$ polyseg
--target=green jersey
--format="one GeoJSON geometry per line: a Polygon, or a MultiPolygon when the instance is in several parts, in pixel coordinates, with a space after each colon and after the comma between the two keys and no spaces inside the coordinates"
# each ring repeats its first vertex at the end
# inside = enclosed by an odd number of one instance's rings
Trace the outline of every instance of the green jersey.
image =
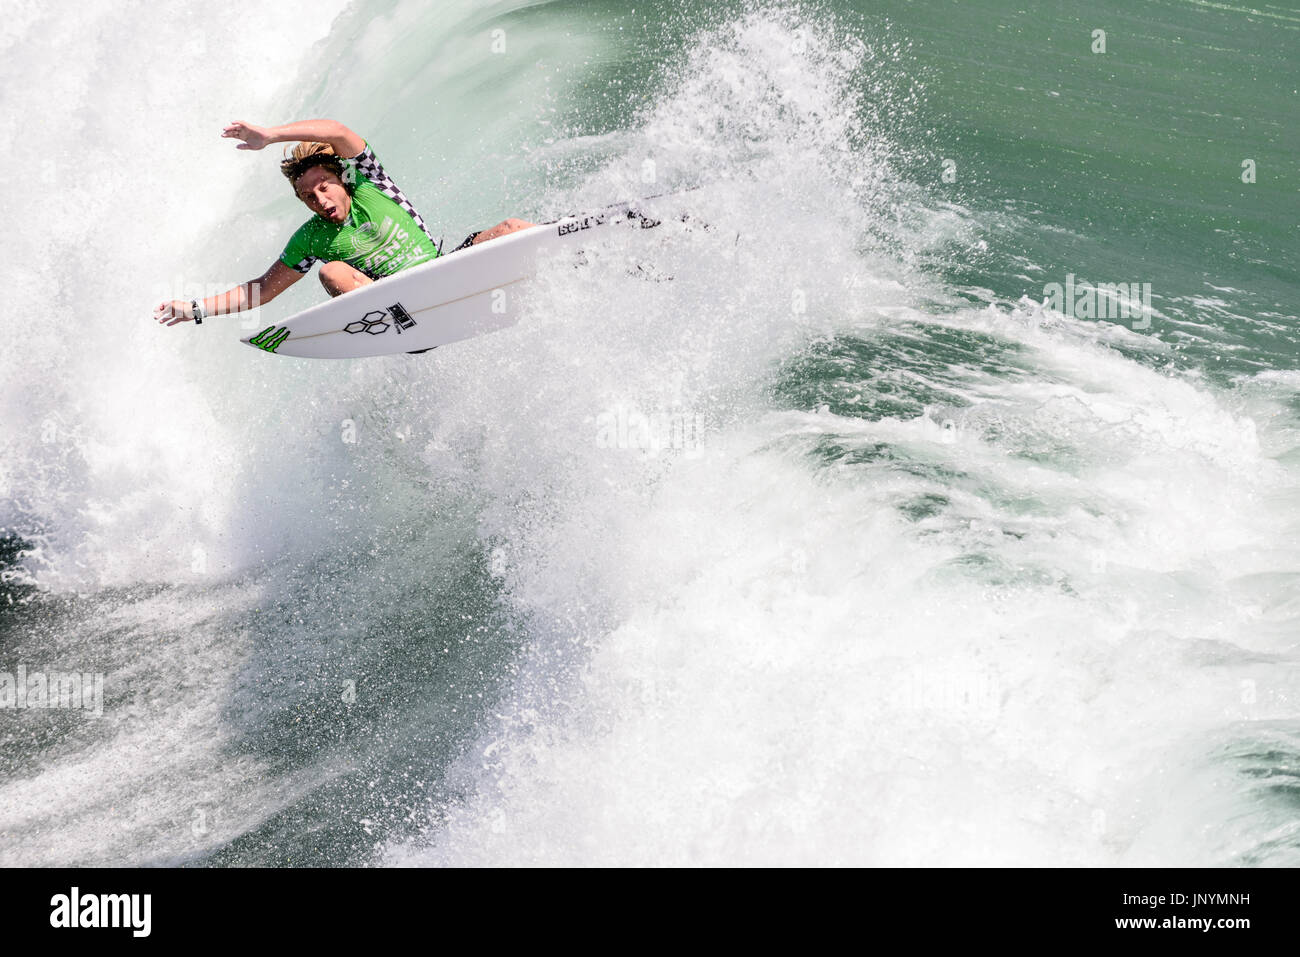
{"type": "Polygon", "coordinates": [[[372,279],[378,279],[438,256],[437,247],[421,216],[380,164],[368,143],[357,157],[343,160],[346,172],[356,176],[350,213],[342,223],[332,223],[316,214],[293,234],[279,260],[300,273],[307,273],[315,262],[344,261],[372,279]]]}

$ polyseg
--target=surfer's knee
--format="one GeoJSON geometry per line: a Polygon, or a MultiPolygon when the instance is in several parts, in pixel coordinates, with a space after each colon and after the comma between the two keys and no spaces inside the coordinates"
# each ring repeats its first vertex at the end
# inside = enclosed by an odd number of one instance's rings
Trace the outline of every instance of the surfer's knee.
{"type": "Polygon", "coordinates": [[[331,296],[336,296],[371,282],[372,280],[344,261],[330,261],[321,266],[319,272],[319,278],[322,285],[331,296]]]}
{"type": "Polygon", "coordinates": [[[477,234],[472,242],[476,244],[498,238],[529,227],[536,224],[517,218],[509,218],[494,226],[477,234]]]}

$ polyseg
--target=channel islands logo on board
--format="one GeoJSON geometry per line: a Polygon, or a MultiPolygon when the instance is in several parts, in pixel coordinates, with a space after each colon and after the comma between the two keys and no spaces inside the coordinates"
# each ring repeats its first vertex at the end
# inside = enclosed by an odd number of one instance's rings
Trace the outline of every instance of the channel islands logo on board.
{"type": "Polygon", "coordinates": [[[351,334],[355,334],[364,332],[374,335],[381,334],[389,330],[388,313],[382,310],[367,312],[361,319],[351,322],[345,327],[345,331],[351,334]]]}
{"type": "Polygon", "coordinates": [[[412,328],[417,324],[400,303],[396,303],[383,310],[375,310],[368,312],[360,319],[346,325],[344,331],[353,334],[365,333],[376,335],[387,332],[391,325],[395,326],[399,335],[404,331],[412,328]]]}

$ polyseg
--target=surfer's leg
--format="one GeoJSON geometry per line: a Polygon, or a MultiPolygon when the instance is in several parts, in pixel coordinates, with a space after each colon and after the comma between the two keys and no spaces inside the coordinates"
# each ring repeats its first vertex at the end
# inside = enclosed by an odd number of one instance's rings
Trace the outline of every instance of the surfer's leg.
{"type": "Polygon", "coordinates": [[[474,236],[471,244],[477,244],[495,239],[534,225],[530,222],[515,218],[508,218],[497,225],[481,232],[474,236]]]}
{"type": "Polygon", "coordinates": [[[319,271],[319,278],[326,291],[333,297],[370,283],[374,281],[347,263],[340,261],[332,261],[322,265],[319,271]]]}

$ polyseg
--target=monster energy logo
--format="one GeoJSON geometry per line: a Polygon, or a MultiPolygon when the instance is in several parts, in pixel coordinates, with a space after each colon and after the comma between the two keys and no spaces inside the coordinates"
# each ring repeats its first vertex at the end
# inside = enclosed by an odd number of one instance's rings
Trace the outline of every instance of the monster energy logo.
{"type": "Polygon", "coordinates": [[[248,341],[251,345],[269,352],[274,353],[278,347],[289,335],[289,330],[286,326],[278,329],[274,326],[270,326],[248,341]]]}

